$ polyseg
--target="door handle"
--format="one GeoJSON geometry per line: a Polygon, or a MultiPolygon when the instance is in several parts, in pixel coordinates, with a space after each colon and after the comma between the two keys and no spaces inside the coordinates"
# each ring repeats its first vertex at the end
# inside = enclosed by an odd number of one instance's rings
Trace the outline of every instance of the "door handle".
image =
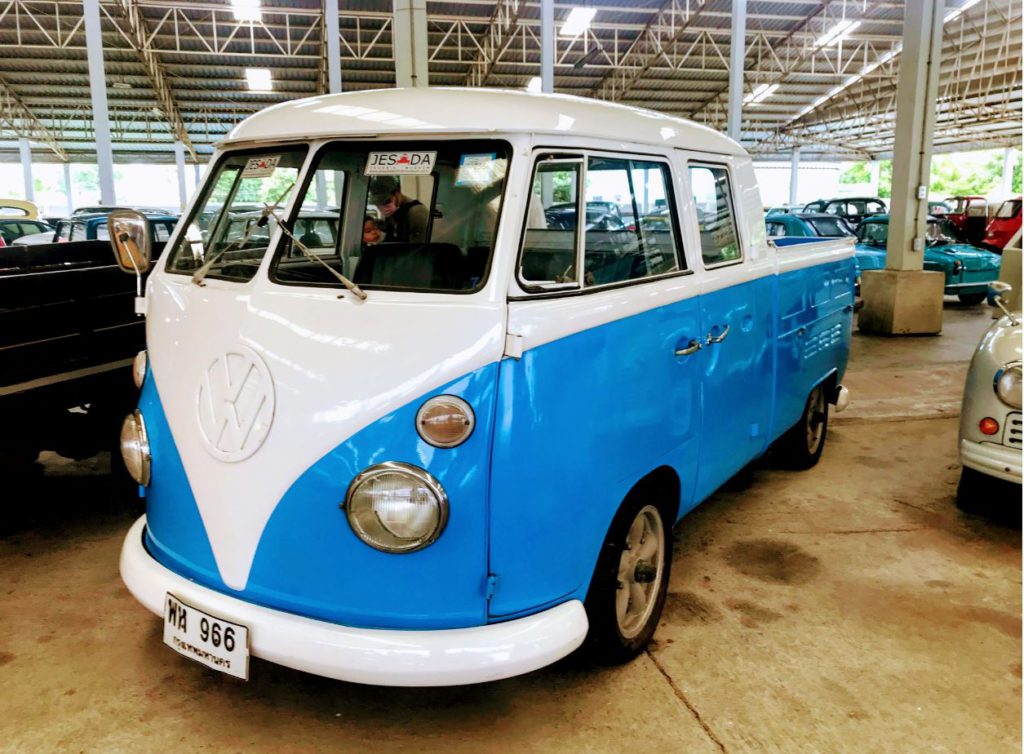
{"type": "Polygon", "coordinates": [[[699,351],[703,346],[698,340],[690,340],[688,345],[684,348],[675,350],[675,356],[686,356],[691,355],[699,351]]]}
{"type": "Polygon", "coordinates": [[[727,324],[719,335],[715,336],[710,333],[706,336],[706,341],[707,345],[717,344],[723,342],[728,335],[731,327],[727,324]]]}

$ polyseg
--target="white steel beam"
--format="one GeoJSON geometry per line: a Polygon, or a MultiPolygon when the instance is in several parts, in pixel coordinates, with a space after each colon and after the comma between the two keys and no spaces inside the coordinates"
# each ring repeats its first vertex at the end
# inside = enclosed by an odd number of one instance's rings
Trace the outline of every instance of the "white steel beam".
{"type": "Polygon", "coordinates": [[[555,47],[554,18],[554,0],[541,0],[541,88],[543,92],[551,94],[554,90],[554,69],[555,47]]]}
{"type": "Polygon", "coordinates": [[[325,42],[324,47],[327,89],[327,93],[340,93],[342,89],[341,56],[340,46],[338,0],[323,0],[324,14],[324,26],[323,35],[325,42]]]}
{"type": "Polygon", "coordinates": [[[163,68],[157,57],[156,49],[150,44],[151,36],[138,0],[117,0],[117,5],[128,26],[128,39],[142,59],[148,78],[164,116],[167,120],[174,138],[183,145],[194,159],[196,152],[181,114],[176,104],[172,90],[166,79],[163,68]]]}
{"type": "Polygon", "coordinates": [[[425,87],[429,85],[428,66],[428,36],[427,31],[426,0],[393,0],[394,4],[393,37],[396,83],[400,87],[425,87]]]}
{"type": "Polygon", "coordinates": [[[26,201],[35,202],[34,185],[32,167],[32,155],[30,142],[28,138],[22,137],[19,141],[20,155],[24,186],[24,194],[26,201]]]}
{"type": "Polygon", "coordinates": [[[746,12],[747,0],[733,0],[733,9],[729,75],[727,135],[736,141],[740,141],[742,115],[744,62],[746,51],[746,12]]]}
{"type": "Polygon", "coordinates": [[[180,141],[174,141],[174,149],[179,198],[180,210],[184,211],[188,198],[188,191],[186,183],[185,156],[185,145],[180,141]]]}
{"type": "Polygon", "coordinates": [[[792,205],[797,203],[798,199],[798,191],[799,171],[801,152],[800,146],[792,150],[790,166],[789,203],[792,205]]]}
{"type": "Polygon", "coordinates": [[[113,176],[113,157],[103,55],[103,44],[99,5],[99,0],[83,0],[90,87],[92,103],[92,124],[95,135],[96,150],[101,204],[110,205],[116,204],[116,195],[113,176]]]}

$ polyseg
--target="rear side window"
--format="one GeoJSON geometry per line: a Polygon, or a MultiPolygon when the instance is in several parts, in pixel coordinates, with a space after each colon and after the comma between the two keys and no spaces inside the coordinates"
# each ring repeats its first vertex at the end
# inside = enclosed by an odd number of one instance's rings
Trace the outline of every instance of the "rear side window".
{"type": "Polygon", "coordinates": [[[724,167],[691,165],[689,169],[691,187],[695,202],[700,235],[702,256],[705,266],[711,266],[740,261],[742,257],[735,221],[728,170],[724,167]]]}
{"type": "Polygon", "coordinates": [[[780,222],[770,222],[766,224],[767,235],[770,237],[783,237],[787,235],[785,225],[780,222]]]}
{"type": "Polygon", "coordinates": [[[67,241],[70,240],[71,229],[72,225],[71,223],[61,223],[59,226],[58,238],[63,241],[67,241]]]}
{"type": "Polygon", "coordinates": [[[853,235],[843,220],[838,218],[834,219],[830,218],[816,218],[809,221],[820,236],[829,237],[845,237],[853,235]]]}
{"type": "Polygon", "coordinates": [[[73,223],[71,229],[69,241],[77,241],[86,240],[86,226],[81,223],[73,223]]]}
{"type": "Polygon", "coordinates": [[[1022,203],[1019,199],[1015,201],[1011,200],[1003,203],[998,210],[996,217],[1003,219],[1009,219],[1017,216],[1021,210],[1022,203]]]}
{"type": "Polygon", "coordinates": [[[678,242],[678,226],[671,194],[671,181],[667,164],[648,160],[591,156],[585,160],[578,158],[541,160],[535,170],[524,235],[520,273],[522,282],[547,288],[603,286],[643,279],[680,271],[685,266],[678,242]],[[582,260],[582,279],[577,270],[582,260]]]}

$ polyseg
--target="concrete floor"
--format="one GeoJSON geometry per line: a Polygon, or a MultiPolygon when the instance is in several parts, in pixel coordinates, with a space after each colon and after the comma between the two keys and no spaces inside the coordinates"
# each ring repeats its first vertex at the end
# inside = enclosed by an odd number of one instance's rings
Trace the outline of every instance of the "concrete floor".
{"type": "Polygon", "coordinates": [[[74,465],[47,455],[44,477],[20,489],[6,488],[0,526],[0,571],[5,575],[0,624],[0,750],[15,752],[76,751],[432,751],[766,751],[1019,752],[1021,748],[1021,569],[1020,500],[1008,499],[1006,522],[966,517],[955,508],[957,414],[967,359],[989,321],[986,309],[947,302],[945,335],[938,338],[855,338],[849,377],[855,403],[832,424],[822,463],[807,473],[784,472],[763,462],[739,476],[678,526],[674,569],[663,622],[649,651],[627,667],[590,668],[573,658],[524,677],[475,687],[427,690],[374,688],[329,681],[253,660],[251,682],[236,682],[180,657],[160,643],[160,622],[132,600],[121,583],[116,569],[122,536],[139,511],[112,497],[102,457],[74,465]]]}

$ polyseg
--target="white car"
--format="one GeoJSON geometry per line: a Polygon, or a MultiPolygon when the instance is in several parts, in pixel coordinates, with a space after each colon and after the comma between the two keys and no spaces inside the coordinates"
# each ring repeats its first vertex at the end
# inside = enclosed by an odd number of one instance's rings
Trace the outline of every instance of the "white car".
{"type": "MultiPolygon", "coordinates": [[[[1005,312],[985,333],[972,359],[965,387],[959,434],[959,449],[962,472],[957,494],[957,504],[963,510],[978,510],[988,505],[992,479],[1020,486],[1022,470],[1022,350],[1021,311],[1010,312],[1003,304],[1002,295],[1011,291],[1010,284],[998,281],[990,284],[990,301],[1005,312]]],[[[1021,493],[1018,486],[1013,500],[1019,501],[1021,493]]]]}

